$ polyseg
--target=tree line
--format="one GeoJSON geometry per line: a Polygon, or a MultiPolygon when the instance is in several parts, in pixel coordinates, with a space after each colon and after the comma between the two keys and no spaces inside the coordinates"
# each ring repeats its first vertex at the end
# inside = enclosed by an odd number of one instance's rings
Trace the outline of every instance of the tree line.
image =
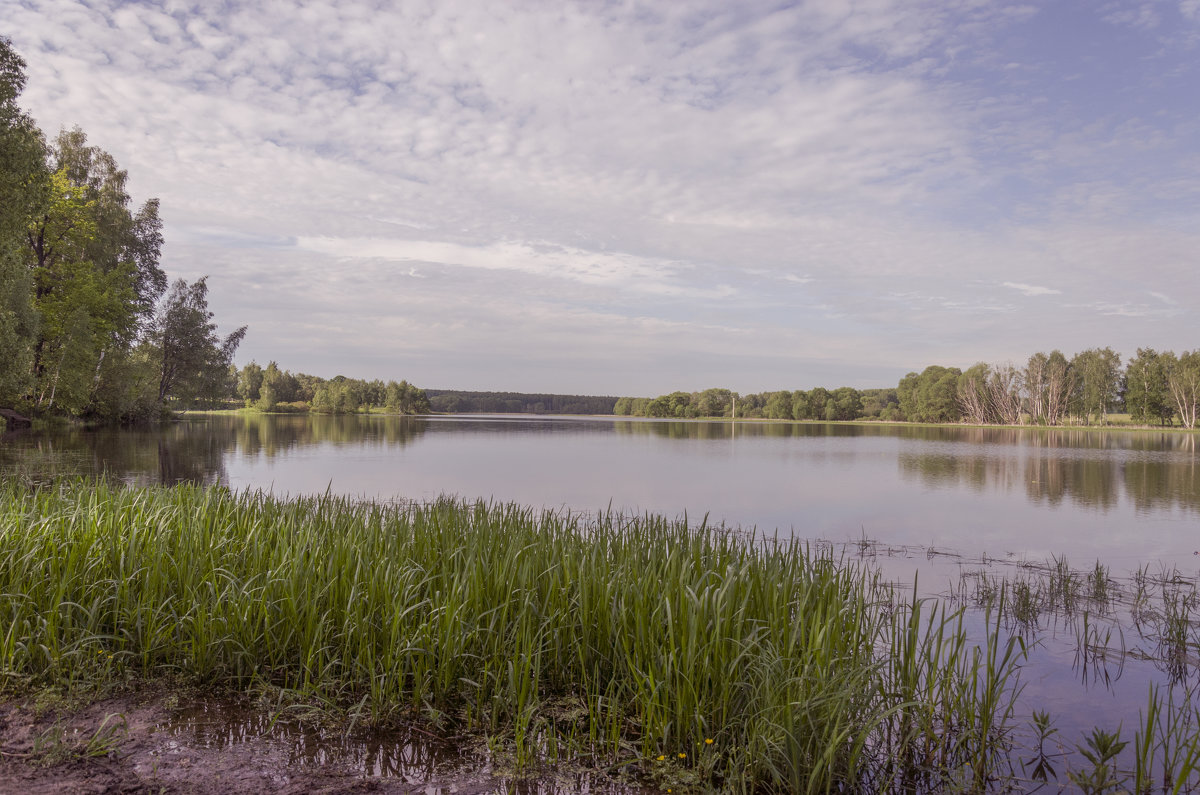
{"type": "Polygon", "coordinates": [[[1107,347],[1084,350],[1069,359],[1060,351],[1038,352],[1029,357],[1025,365],[978,363],[965,371],[937,366],[904,376],[898,388],[901,410],[909,420],[927,422],[968,422],[976,424],[1037,424],[1050,426],[1108,424],[1110,413],[1128,413],[1131,421],[1144,424],[1195,428],[1200,400],[1200,350],[1180,353],[1143,348],[1123,368],[1120,354],[1107,347]]]}
{"type": "Polygon", "coordinates": [[[1024,365],[978,363],[966,370],[936,365],[906,375],[895,388],[857,390],[850,387],[790,391],[786,390],[740,395],[727,389],[708,389],[701,392],[675,392],[653,398],[620,397],[613,408],[616,415],[661,418],[725,417],[829,421],[867,420],[1017,425],[1032,424],[1051,426],[1108,424],[1110,414],[1126,412],[1135,423],[1196,428],[1200,404],[1200,350],[1180,353],[1143,348],[1123,368],[1120,355],[1109,347],[1084,350],[1068,359],[1060,350],[1034,353],[1024,365]]]}
{"type": "Polygon", "coordinates": [[[50,142],[16,102],[25,84],[25,64],[7,39],[0,38],[0,408],[13,408],[39,417],[62,416],[104,421],[132,422],[162,418],[176,408],[227,407],[232,401],[270,411],[285,408],[341,413],[379,408],[406,414],[429,412],[427,395],[405,381],[364,381],[338,376],[330,380],[280,370],[273,361],[265,369],[253,362],[238,371],[232,359],[247,330],[244,326],[220,338],[207,302],[207,279],[169,281],[159,262],[164,242],[157,198],[135,206],[126,188],[128,174],[109,153],[89,144],[82,129],[64,130],[50,142]]]}
{"type": "Polygon", "coordinates": [[[206,280],[170,282],[160,265],[163,238],[157,198],[135,206],[126,188],[128,175],[109,153],[89,144],[82,129],[64,130],[50,142],[16,102],[25,84],[25,64],[7,39],[0,38],[0,405],[35,414],[129,421],[155,417],[181,401],[219,399],[228,385],[232,357],[245,333],[244,327],[220,339],[207,304],[206,280]]]}
{"type": "Polygon", "coordinates": [[[896,389],[857,389],[850,387],[840,387],[832,390],[820,387],[809,390],[781,390],[742,395],[727,389],[715,388],[691,393],[679,391],[653,398],[623,397],[617,400],[614,410],[615,415],[673,419],[724,417],[827,421],[847,421],[867,418],[888,421],[903,420],[896,389]]]}
{"type": "Polygon", "coordinates": [[[283,370],[272,360],[265,368],[252,361],[235,373],[233,393],[246,407],[269,411],[311,411],[320,413],[341,414],[379,409],[398,414],[425,414],[432,411],[427,393],[406,381],[359,380],[339,375],[331,379],[283,370]]]}
{"type": "Polygon", "coordinates": [[[482,392],[428,389],[427,393],[433,410],[444,413],[519,413],[544,414],[610,415],[614,413],[614,405],[617,401],[617,397],[505,392],[482,392]]]}

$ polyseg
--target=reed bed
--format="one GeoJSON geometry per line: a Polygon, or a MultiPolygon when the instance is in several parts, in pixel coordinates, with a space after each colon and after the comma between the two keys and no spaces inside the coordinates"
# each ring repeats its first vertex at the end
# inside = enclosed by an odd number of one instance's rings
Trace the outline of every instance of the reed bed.
{"type": "Polygon", "coordinates": [[[442,499],[427,505],[387,505],[326,496],[283,499],[216,488],[123,488],[101,483],[69,483],[34,489],[11,482],[0,487],[0,689],[179,673],[207,683],[248,687],[267,682],[374,722],[429,721],[448,731],[483,734],[527,765],[569,758],[661,783],[680,782],[728,791],[799,792],[984,789],[1001,774],[1023,646],[995,623],[981,645],[968,643],[960,612],[896,593],[869,569],[796,540],[745,536],[656,516],[579,516],[503,504],[442,499]]]}
{"type": "Polygon", "coordinates": [[[1043,565],[1020,563],[1015,574],[991,573],[985,568],[965,571],[947,601],[968,604],[992,611],[998,624],[1035,645],[1059,629],[1073,630],[1075,650],[1074,672],[1084,686],[1114,691],[1128,664],[1154,668],[1158,674],[1138,715],[1111,715],[1102,707],[1089,710],[1099,723],[1078,740],[1058,736],[1053,744],[1048,738],[1059,733],[1049,712],[1035,710],[1030,721],[1031,730],[1012,731],[1015,746],[1035,750],[1027,761],[1017,754],[1027,784],[1067,784],[1082,793],[1200,793],[1200,624],[1200,582],[1173,569],[1138,568],[1129,578],[1117,578],[1098,560],[1090,570],[1074,571],[1063,558],[1054,558],[1043,565]]]}

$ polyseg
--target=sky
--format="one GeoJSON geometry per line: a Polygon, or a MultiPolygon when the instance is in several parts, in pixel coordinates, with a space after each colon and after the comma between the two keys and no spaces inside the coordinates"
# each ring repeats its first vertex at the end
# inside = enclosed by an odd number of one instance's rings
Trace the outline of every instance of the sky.
{"type": "Polygon", "coordinates": [[[407,380],[423,387],[651,396],[721,386],[739,391],[888,386],[930,364],[1023,363],[1033,352],[1111,346],[1129,360],[1140,346],[1180,351],[1200,348],[1200,0],[1045,0],[1028,4],[979,0],[672,1],[380,2],[0,0],[0,32],[27,61],[27,87],[19,102],[49,135],[76,125],[127,169],[134,202],[160,197],[166,242],[161,265],[172,279],[208,277],[210,307],[223,331],[250,326],[237,358],[320,375],[407,380]]]}

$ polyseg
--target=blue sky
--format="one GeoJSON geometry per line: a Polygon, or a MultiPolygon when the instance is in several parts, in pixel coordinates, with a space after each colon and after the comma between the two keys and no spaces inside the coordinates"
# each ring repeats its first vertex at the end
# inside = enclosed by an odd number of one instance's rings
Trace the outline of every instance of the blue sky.
{"type": "Polygon", "coordinates": [[[1034,351],[1111,346],[1130,358],[1139,346],[1180,351],[1200,346],[1195,311],[1200,283],[1200,0],[1052,1],[1029,3],[818,0],[811,2],[553,2],[123,3],[112,0],[0,0],[0,29],[29,63],[23,105],[48,133],[77,124],[128,169],[135,201],[160,196],[167,240],[162,264],[172,277],[210,276],[210,304],[223,326],[250,325],[238,358],[324,375],[407,379],[426,387],[652,395],[719,385],[739,390],[886,385],[929,364],[1023,361],[1034,351]]]}

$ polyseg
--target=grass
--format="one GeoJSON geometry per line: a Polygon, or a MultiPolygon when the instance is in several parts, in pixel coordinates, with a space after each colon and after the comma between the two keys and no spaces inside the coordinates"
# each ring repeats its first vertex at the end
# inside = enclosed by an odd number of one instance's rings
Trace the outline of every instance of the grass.
{"type": "Polygon", "coordinates": [[[32,488],[10,482],[0,487],[0,689],[88,684],[132,676],[185,675],[194,681],[248,688],[266,685],[345,710],[363,725],[420,720],[450,731],[479,733],[526,765],[567,758],[631,770],[644,781],[737,791],[819,792],[899,789],[983,788],[1001,775],[1023,645],[1002,631],[1003,595],[984,643],[968,643],[961,611],[897,594],[868,569],[791,539],[749,538],[653,516],[586,518],[507,505],[444,499],[428,505],[381,505],[329,496],[291,499],[192,487],[128,489],[90,482],[32,488]]]}
{"type": "Polygon", "coordinates": [[[1047,749],[1047,740],[1058,732],[1047,712],[1034,710],[1029,746],[1034,755],[1020,761],[1030,784],[1057,778],[1061,770],[1075,790],[1086,793],[1197,792],[1200,788],[1200,674],[1195,657],[1200,648],[1195,612],[1200,601],[1196,580],[1171,569],[1154,572],[1146,566],[1135,571],[1128,580],[1117,579],[1098,561],[1089,572],[1074,572],[1061,557],[1040,566],[1023,564],[1016,576],[1006,577],[985,571],[967,571],[949,600],[995,609],[1005,625],[1035,643],[1040,642],[1028,628],[1042,622],[1074,627],[1076,643],[1075,670],[1085,686],[1111,688],[1122,677],[1127,661],[1147,663],[1158,671],[1161,684],[1151,684],[1145,706],[1133,727],[1133,740],[1122,739],[1123,725],[1096,726],[1078,742],[1056,753],[1047,749]],[[1004,604],[1007,593],[1017,596],[1004,604]]]}

